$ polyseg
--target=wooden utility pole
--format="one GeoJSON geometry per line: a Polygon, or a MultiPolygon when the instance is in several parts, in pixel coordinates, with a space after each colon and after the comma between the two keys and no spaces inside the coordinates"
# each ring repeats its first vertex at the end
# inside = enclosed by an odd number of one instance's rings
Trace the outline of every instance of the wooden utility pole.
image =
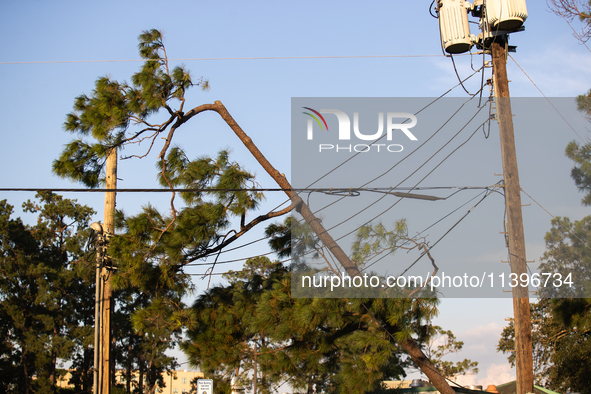
{"type": "Polygon", "coordinates": [[[99,223],[92,223],[91,228],[97,232],[97,256],[95,272],[95,316],[94,339],[93,386],[93,394],[100,394],[99,388],[100,374],[100,331],[101,323],[100,325],[102,311],[101,306],[101,296],[102,280],[101,275],[104,252],[104,236],[102,227],[99,223]]]}
{"type": "MultiPolygon", "coordinates": [[[[112,270],[107,256],[105,256],[106,264],[103,264],[102,274],[103,282],[101,306],[102,304],[100,345],[101,353],[100,385],[101,387],[100,394],[110,394],[111,378],[114,367],[114,361],[111,357],[111,316],[114,305],[112,298],[112,270]]],[[[114,223],[116,192],[105,192],[104,220],[103,229],[105,242],[108,243],[109,238],[114,232],[114,223]]],[[[108,156],[106,163],[106,189],[117,189],[117,148],[112,148],[108,156]]]]}
{"type": "MultiPolygon", "coordinates": [[[[520,194],[521,190],[519,181],[510,98],[508,84],[506,65],[507,58],[506,47],[506,36],[496,37],[492,45],[493,70],[494,86],[500,134],[501,148],[504,179],[504,187],[508,226],[507,230],[510,258],[511,272],[520,278],[522,274],[528,275],[526,260],[526,256],[520,194]]],[[[517,394],[533,393],[533,357],[528,286],[515,286],[513,290],[516,364],[517,374],[517,394]]]]}

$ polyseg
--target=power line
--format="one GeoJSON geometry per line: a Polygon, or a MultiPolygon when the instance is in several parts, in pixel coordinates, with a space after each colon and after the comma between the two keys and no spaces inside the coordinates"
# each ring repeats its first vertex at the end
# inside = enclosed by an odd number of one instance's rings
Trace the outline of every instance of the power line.
{"type": "MultiPolygon", "coordinates": [[[[422,234],[431,228],[435,226],[450,216],[455,213],[460,209],[479,197],[480,196],[488,191],[492,190],[495,191],[499,184],[487,188],[481,193],[480,193],[453,210],[436,221],[416,234],[412,239],[417,239],[422,234]]],[[[394,252],[395,251],[389,251],[388,253],[365,267],[366,270],[394,252]]],[[[407,240],[402,246],[408,243],[407,240]]]]}
{"type": "MultiPolygon", "coordinates": [[[[417,115],[429,107],[448,94],[456,88],[461,85],[462,82],[465,82],[478,73],[481,70],[479,69],[469,76],[452,87],[429,103],[414,114],[417,115]]],[[[338,165],[307,186],[310,187],[326,177],[327,176],[358,156],[364,152],[358,152],[352,156],[338,165]]],[[[376,143],[380,141],[384,136],[383,134],[381,137],[374,141],[369,145],[371,146],[376,143]]]]}
{"type": "MultiPolygon", "coordinates": [[[[427,190],[457,188],[484,188],[480,186],[438,186],[436,187],[424,187],[420,188],[402,187],[382,187],[366,188],[362,187],[338,188],[329,187],[319,188],[304,188],[300,189],[294,188],[290,189],[274,188],[238,188],[234,189],[214,188],[175,188],[169,189],[157,188],[153,189],[149,188],[143,189],[139,188],[103,189],[71,188],[0,188],[0,192],[9,192],[13,191],[22,192],[80,192],[84,193],[103,192],[133,193],[138,192],[218,192],[263,191],[281,192],[288,191],[304,192],[341,193],[347,191],[368,191],[372,192],[402,190],[427,190]]],[[[286,203],[284,201],[280,206],[286,203]]]]}
{"type": "Polygon", "coordinates": [[[509,53],[508,55],[519,68],[526,76],[532,83],[536,88],[548,102],[565,122],[569,127],[579,138],[582,142],[586,142],[585,141],[561,113],[553,104],[537,85],[533,80],[519,64],[509,53]]]}
{"type": "MultiPolygon", "coordinates": [[[[464,102],[433,134],[418,147],[414,149],[411,153],[396,163],[380,175],[363,184],[361,188],[377,180],[390,172],[424,146],[433,138],[458,114],[465,105],[473,99],[478,92],[477,93],[464,102]]],[[[361,153],[359,152],[343,162],[328,172],[308,186],[309,187],[329,175],[354,158],[358,156],[361,153]]],[[[460,85],[459,83],[415,113],[415,116],[432,105],[444,96],[460,85]]],[[[344,220],[338,224],[329,229],[330,230],[350,220],[362,212],[378,202],[386,196],[384,196],[365,208],[344,220]]],[[[413,175],[435,156],[434,154],[409,176],[395,186],[390,190],[394,190],[413,175]]],[[[483,108],[479,107],[476,113],[449,142],[444,145],[444,147],[460,133],[480,111],[483,108]]],[[[336,200],[329,204],[315,211],[314,214],[316,214],[340,201],[346,197],[342,197],[341,199],[336,200]]],[[[478,73],[479,69],[464,80],[465,81],[478,73]]],[[[389,207],[386,211],[391,209],[401,200],[389,207]]],[[[372,145],[379,141],[384,135],[372,143],[372,145]]],[[[407,190],[417,190],[414,187],[407,190]]],[[[421,183],[419,182],[414,186],[416,187],[421,183]]]]}
{"type": "MultiPolygon", "coordinates": [[[[582,243],[585,247],[586,248],[591,250],[587,243],[582,240],[571,230],[564,227],[560,222],[561,221],[557,221],[558,225],[564,230],[569,231],[567,232],[582,243]]],[[[521,187],[521,191],[525,194],[535,203],[543,210],[548,214],[554,219],[556,220],[557,218],[545,208],[522,188],[521,187]]]]}
{"type": "MultiPolygon", "coordinates": [[[[481,123],[476,129],[469,137],[466,141],[461,144],[453,151],[447,156],[428,174],[419,181],[416,185],[420,184],[422,182],[438,167],[460,148],[468,142],[476,133],[482,125],[481,123]]],[[[390,210],[400,202],[403,199],[401,198],[383,211],[379,213],[369,220],[362,225],[366,225],[379,217],[383,215],[390,210]]],[[[425,163],[411,174],[405,180],[409,178],[413,175],[422,167],[436,155],[460,133],[467,125],[467,123],[457,134],[453,136],[449,142],[447,143],[427,160],[425,163]]],[[[361,227],[357,227],[357,228],[349,232],[337,239],[337,241],[351,234],[359,229],[361,227]]],[[[338,225],[342,224],[346,221],[352,219],[350,218],[342,222],[338,224],[338,225]]],[[[334,225],[331,229],[335,228],[337,225],[334,225]]],[[[376,200],[372,205],[378,202],[376,200]]],[[[473,119],[472,117],[468,123],[473,119]]],[[[405,181],[403,180],[401,183],[405,181]]],[[[359,213],[363,211],[357,212],[359,213]]]]}
{"type": "Polygon", "coordinates": [[[493,193],[493,190],[489,190],[489,192],[485,194],[481,200],[480,200],[463,215],[456,223],[437,240],[433,245],[429,247],[427,251],[423,252],[415,261],[402,272],[399,276],[403,275],[409,270],[423,257],[431,250],[445,237],[462,221],[486,198],[493,193]]]}
{"type": "MultiPolygon", "coordinates": [[[[483,107],[481,107],[464,125],[457,133],[453,136],[440,148],[409,175],[395,186],[392,190],[400,186],[404,182],[413,176],[458,136],[472,121],[479,114],[483,107]]],[[[381,175],[365,183],[364,186],[378,179],[388,173],[403,161],[423,146],[437,134],[461,109],[468,102],[475,98],[473,96],[463,104],[439,129],[422,144],[418,147],[409,155],[397,163],[381,175]]],[[[467,140],[446,157],[428,174],[415,184],[415,188],[422,182],[438,167],[462,146],[468,142],[484,123],[475,128],[476,129],[467,140]]],[[[326,230],[331,230],[345,223],[377,203],[387,196],[385,195],[368,206],[328,229],[326,230]]],[[[366,224],[376,219],[377,217],[386,213],[401,201],[401,199],[376,216],[365,223],[366,224]]],[[[359,228],[356,228],[341,237],[337,239],[337,241],[349,235],[359,228]]],[[[417,189],[411,188],[408,190],[415,190],[417,189]]]]}
{"type": "Polygon", "coordinates": [[[327,55],[317,56],[275,56],[253,57],[219,57],[197,58],[146,59],[121,59],[99,60],[68,60],[46,61],[24,61],[0,62],[0,65],[33,64],[66,64],[89,63],[117,63],[136,62],[159,61],[215,61],[238,60],[286,60],[309,59],[355,59],[378,58],[428,58],[441,57],[444,55],[433,55],[425,54],[423,55],[337,55],[331,56],[327,55]]]}

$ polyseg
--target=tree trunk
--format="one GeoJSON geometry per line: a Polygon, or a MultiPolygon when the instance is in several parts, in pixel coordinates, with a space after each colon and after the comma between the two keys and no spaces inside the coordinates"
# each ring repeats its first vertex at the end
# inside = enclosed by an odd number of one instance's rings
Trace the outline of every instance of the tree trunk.
{"type": "Polygon", "coordinates": [[[411,357],[421,370],[429,379],[432,384],[438,389],[441,394],[455,394],[455,392],[449,385],[446,380],[439,371],[429,360],[422,351],[413,339],[408,339],[403,341],[399,341],[399,343],[411,357]]]}
{"type": "Polygon", "coordinates": [[[144,363],[142,359],[140,357],[139,364],[139,369],[138,388],[138,392],[139,394],[143,394],[143,390],[144,370],[144,363]]]}
{"type": "Polygon", "coordinates": [[[29,394],[30,388],[30,383],[28,374],[28,370],[26,361],[23,353],[21,357],[23,372],[23,385],[19,387],[21,388],[21,393],[25,394],[29,394]]]}
{"type": "Polygon", "coordinates": [[[54,326],[52,338],[53,340],[51,353],[51,357],[49,369],[49,380],[51,388],[51,393],[55,393],[56,389],[56,371],[57,355],[55,349],[55,344],[57,341],[58,335],[56,326],[55,328],[54,326]]]}
{"type": "MultiPolygon", "coordinates": [[[[216,101],[213,106],[209,105],[198,107],[188,113],[191,116],[204,110],[214,110],[219,114],[266,171],[276,182],[292,200],[292,206],[296,207],[306,221],[315,232],[323,243],[331,252],[352,278],[361,274],[356,264],[349,258],[323,226],[320,221],[298,195],[292,192],[292,188],[285,176],[275,169],[244,131],[240,127],[220,101],[216,101]]],[[[440,373],[430,362],[415,342],[411,340],[399,341],[399,343],[406,351],[439,391],[442,394],[455,394],[454,390],[451,388],[445,379],[440,373]]]]}
{"type": "Polygon", "coordinates": [[[126,390],[128,394],[131,394],[131,379],[132,359],[132,355],[131,357],[132,351],[132,342],[131,335],[129,339],[127,358],[126,367],[126,390]]]}
{"type": "Polygon", "coordinates": [[[258,380],[257,371],[257,348],[256,339],[254,342],[254,355],[253,374],[253,394],[257,394],[257,378],[258,380]]]}

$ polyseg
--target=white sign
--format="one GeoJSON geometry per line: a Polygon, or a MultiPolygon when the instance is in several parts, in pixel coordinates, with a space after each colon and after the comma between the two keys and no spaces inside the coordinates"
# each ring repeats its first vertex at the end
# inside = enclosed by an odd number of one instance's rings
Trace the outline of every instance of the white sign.
{"type": "Polygon", "coordinates": [[[197,394],[213,394],[213,380],[209,379],[199,379],[197,382],[197,394]]]}

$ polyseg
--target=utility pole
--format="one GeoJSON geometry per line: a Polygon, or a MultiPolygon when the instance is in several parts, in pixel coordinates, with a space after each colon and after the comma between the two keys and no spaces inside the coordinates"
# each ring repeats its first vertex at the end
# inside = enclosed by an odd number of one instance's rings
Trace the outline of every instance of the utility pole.
{"type": "MultiPolygon", "coordinates": [[[[101,316],[101,331],[100,340],[101,358],[100,381],[99,383],[101,387],[100,394],[110,394],[111,378],[114,367],[114,361],[111,357],[111,341],[112,337],[111,328],[111,316],[114,305],[112,298],[112,267],[107,264],[102,264],[102,282],[103,280],[101,303],[102,307],[101,316]]],[[[105,192],[105,198],[103,232],[103,239],[106,244],[110,237],[114,232],[114,223],[116,192],[105,192]]],[[[106,163],[106,189],[117,189],[117,148],[115,147],[110,150],[106,163]]]]}
{"type": "Polygon", "coordinates": [[[100,339],[101,304],[101,285],[102,281],[101,277],[101,273],[103,265],[104,255],[104,238],[103,229],[100,224],[95,222],[90,225],[91,229],[95,231],[97,236],[97,241],[96,246],[97,252],[96,261],[95,296],[95,316],[94,339],[93,388],[93,394],[100,394],[99,388],[100,370],[100,339]]]}
{"type": "MultiPolygon", "coordinates": [[[[507,41],[507,36],[496,36],[492,43],[493,77],[495,96],[500,134],[502,161],[504,177],[504,190],[507,214],[508,229],[506,229],[508,236],[511,272],[521,279],[521,274],[528,275],[526,261],[526,256],[522,215],[519,177],[517,163],[512,115],[506,67],[507,57],[506,47],[507,41]]],[[[517,394],[533,393],[533,357],[528,286],[520,281],[521,286],[513,286],[513,296],[517,382],[517,394]]]]}

